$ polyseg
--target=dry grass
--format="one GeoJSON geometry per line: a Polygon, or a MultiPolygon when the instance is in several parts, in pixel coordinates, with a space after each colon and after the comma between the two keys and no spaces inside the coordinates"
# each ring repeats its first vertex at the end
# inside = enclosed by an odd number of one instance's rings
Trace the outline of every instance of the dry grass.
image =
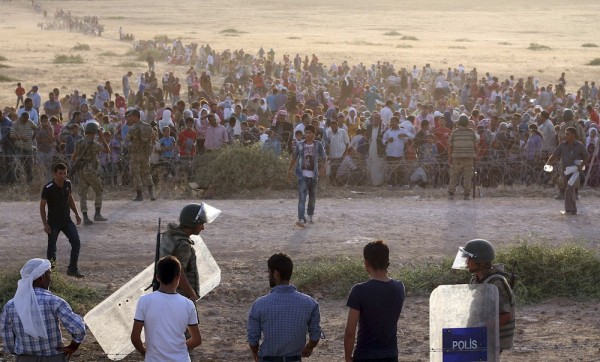
{"type": "Polygon", "coordinates": [[[419,39],[415,36],[410,36],[404,35],[406,36],[402,36],[401,40],[412,41],[418,41],[419,39]]]}
{"type": "Polygon", "coordinates": [[[82,56],[78,55],[72,55],[58,54],[55,56],[54,63],[57,64],[83,64],[84,60],[82,56]]]}
{"type": "Polygon", "coordinates": [[[588,48],[594,48],[598,47],[598,45],[594,43],[585,43],[581,45],[583,46],[581,47],[588,48]]]}
{"type": "Polygon", "coordinates": [[[530,43],[529,47],[527,49],[534,51],[548,51],[553,50],[548,46],[544,45],[535,43],[530,43]]]}
{"type": "Polygon", "coordinates": [[[383,35],[386,36],[398,36],[403,35],[397,31],[393,30],[395,31],[389,31],[384,33],[383,35]]]}
{"type": "Polygon", "coordinates": [[[588,63],[588,65],[593,66],[600,66],[600,58],[596,58],[594,59],[588,63]]]}

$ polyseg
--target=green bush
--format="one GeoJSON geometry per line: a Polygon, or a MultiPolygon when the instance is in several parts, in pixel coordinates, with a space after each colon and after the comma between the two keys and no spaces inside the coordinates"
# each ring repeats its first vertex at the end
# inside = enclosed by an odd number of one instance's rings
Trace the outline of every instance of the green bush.
{"type": "MultiPolygon", "coordinates": [[[[558,246],[550,246],[540,243],[523,242],[504,248],[499,248],[495,262],[505,264],[507,271],[514,271],[518,276],[515,286],[515,292],[519,303],[533,303],[556,297],[563,297],[579,299],[600,297],[600,258],[597,253],[576,244],[570,244],[558,246]]],[[[368,279],[362,261],[357,258],[342,257],[333,259],[320,259],[300,265],[295,272],[294,280],[299,289],[312,294],[318,292],[331,298],[344,298],[354,284],[368,279]]],[[[461,284],[468,283],[470,277],[467,272],[451,270],[452,258],[445,258],[437,261],[404,265],[399,268],[392,266],[390,270],[390,276],[404,282],[408,293],[415,295],[427,296],[439,285],[461,284]]]]}
{"type": "Polygon", "coordinates": [[[74,51],[89,51],[91,49],[89,45],[87,44],[82,44],[78,43],[71,49],[74,51]]]}
{"type": "Polygon", "coordinates": [[[414,36],[410,36],[404,35],[406,36],[402,36],[401,40],[413,41],[417,41],[418,39],[418,38],[414,36]]]}
{"type": "Polygon", "coordinates": [[[596,58],[594,59],[587,64],[587,65],[594,66],[600,66],[600,58],[596,58]]]}
{"type": "Polygon", "coordinates": [[[528,49],[534,51],[547,51],[551,50],[551,48],[547,46],[535,43],[530,43],[528,49]]]}
{"type": "Polygon", "coordinates": [[[9,77],[2,74],[0,74],[0,82],[13,82],[14,80],[14,79],[9,77]]]}
{"type": "Polygon", "coordinates": [[[223,34],[243,34],[247,32],[237,30],[237,29],[232,28],[229,28],[222,30],[218,33],[223,34]]]}
{"type": "Polygon", "coordinates": [[[272,152],[264,151],[259,142],[249,146],[245,146],[240,143],[235,143],[218,152],[204,153],[198,160],[196,166],[196,176],[198,184],[205,187],[210,186],[217,196],[225,196],[247,190],[258,189],[281,189],[289,186],[287,179],[287,166],[289,162],[289,156],[276,157],[272,152]]]}
{"type": "Polygon", "coordinates": [[[137,54],[137,60],[140,61],[146,61],[148,55],[152,55],[152,56],[155,60],[156,61],[162,60],[163,56],[163,54],[160,50],[156,49],[147,49],[145,50],[140,52],[134,51],[135,54],[137,54]]]}
{"type": "Polygon", "coordinates": [[[54,63],[57,64],[82,64],[85,62],[84,61],[81,55],[68,55],[60,54],[55,56],[54,63]]]}
{"type": "MultiPolygon", "coordinates": [[[[76,312],[81,313],[88,311],[101,301],[102,297],[94,288],[76,283],[74,283],[62,274],[52,272],[52,280],[50,288],[53,293],[66,300],[76,312]]],[[[0,275],[0,311],[8,301],[13,298],[17,287],[17,283],[20,278],[19,272],[16,271],[0,275]]]]}

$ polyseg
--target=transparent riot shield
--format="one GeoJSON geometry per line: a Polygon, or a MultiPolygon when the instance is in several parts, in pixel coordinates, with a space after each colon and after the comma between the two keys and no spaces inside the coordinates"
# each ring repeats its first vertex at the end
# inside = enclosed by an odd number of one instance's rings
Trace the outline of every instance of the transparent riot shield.
{"type": "MultiPolygon", "coordinates": [[[[147,289],[153,278],[154,264],[152,264],[91,310],[84,317],[85,322],[109,359],[114,360],[121,360],[134,350],[134,346],[130,343],[130,338],[137,302],[141,296],[152,292],[152,288],[147,289]]],[[[197,266],[199,271],[200,285],[200,297],[204,296],[217,286],[221,279],[221,271],[204,242],[200,236],[192,236],[197,259],[197,266]]]]}
{"type": "Polygon", "coordinates": [[[440,286],[433,291],[430,297],[430,362],[461,362],[482,361],[495,362],[499,361],[499,301],[499,294],[496,285],[483,284],[465,285],[446,285],[440,286]]]}

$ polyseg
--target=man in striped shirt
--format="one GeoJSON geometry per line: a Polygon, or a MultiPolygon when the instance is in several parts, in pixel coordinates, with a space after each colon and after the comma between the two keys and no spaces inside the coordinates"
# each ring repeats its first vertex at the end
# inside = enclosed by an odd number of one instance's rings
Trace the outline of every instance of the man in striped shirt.
{"type": "Polygon", "coordinates": [[[51,266],[50,261],[43,259],[32,259],[27,262],[20,272],[21,276],[14,298],[7,302],[0,317],[0,334],[3,340],[4,350],[17,356],[16,361],[21,362],[51,362],[66,361],[76,351],[86,335],[85,324],[81,316],[74,313],[68,303],[48,290],[51,282],[51,266]],[[72,338],[71,343],[67,346],[63,346],[60,324],[63,325],[72,338]]]}

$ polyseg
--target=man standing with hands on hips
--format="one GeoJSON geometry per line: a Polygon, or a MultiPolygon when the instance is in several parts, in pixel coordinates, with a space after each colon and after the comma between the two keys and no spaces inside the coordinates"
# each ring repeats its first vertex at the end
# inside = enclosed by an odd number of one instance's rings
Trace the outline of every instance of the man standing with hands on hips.
{"type": "Polygon", "coordinates": [[[324,175],[327,158],[324,147],[321,142],[315,140],[315,128],[311,125],[305,127],[304,134],[305,139],[297,143],[288,168],[288,180],[292,180],[292,171],[295,166],[295,173],[298,178],[298,193],[299,197],[298,208],[298,220],[295,224],[300,227],[304,227],[307,221],[305,214],[305,210],[307,211],[309,224],[313,222],[313,218],[316,200],[316,190],[318,177],[324,175]],[[308,210],[306,210],[306,199],[308,195],[308,210]],[[319,160],[323,161],[320,164],[319,160]]]}

